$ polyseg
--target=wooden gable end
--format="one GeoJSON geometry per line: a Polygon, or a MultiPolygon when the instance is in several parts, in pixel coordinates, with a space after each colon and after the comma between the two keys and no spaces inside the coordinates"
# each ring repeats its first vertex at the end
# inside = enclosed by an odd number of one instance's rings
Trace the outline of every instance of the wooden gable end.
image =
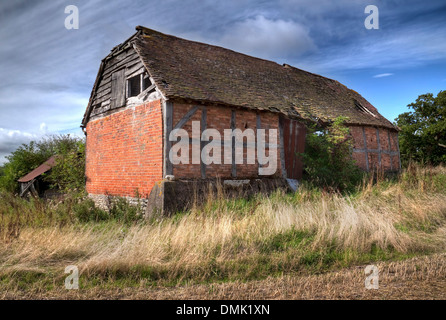
{"type": "Polygon", "coordinates": [[[91,100],[91,112],[90,116],[94,116],[99,115],[111,110],[125,106],[126,102],[126,81],[129,75],[134,74],[134,70],[144,71],[145,69],[140,57],[130,44],[128,47],[110,57],[106,58],[103,62],[103,66],[100,72],[97,84],[91,100]]]}

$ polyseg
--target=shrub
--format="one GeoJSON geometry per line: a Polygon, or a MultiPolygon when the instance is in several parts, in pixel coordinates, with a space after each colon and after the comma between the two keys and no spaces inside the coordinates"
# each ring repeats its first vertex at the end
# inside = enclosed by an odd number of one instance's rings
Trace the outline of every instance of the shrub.
{"type": "Polygon", "coordinates": [[[16,193],[19,191],[18,179],[36,168],[51,157],[57,155],[56,165],[48,172],[43,175],[44,181],[48,183],[51,188],[60,189],[64,191],[76,189],[81,192],[84,188],[85,182],[85,140],[81,138],[75,137],[68,135],[55,135],[46,137],[39,141],[33,141],[28,144],[23,144],[19,147],[7,157],[7,162],[0,171],[0,189],[6,191],[16,193]]]}
{"type": "Polygon", "coordinates": [[[97,222],[102,221],[109,219],[109,214],[101,209],[96,207],[94,201],[90,199],[86,199],[73,206],[73,211],[77,219],[81,222],[88,222],[93,221],[97,222]]]}
{"type": "Polygon", "coordinates": [[[52,188],[54,188],[65,191],[69,191],[76,190],[82,192],[85,188],[85,144],[84,140],[78,139],[74,139],[68,144],[61,144],[57,151],[56,165],[52,169],[46,179],[51,185],[52,188]]]}
{"type": "Polygon", "coordinates": [[[131,204],[127,199],[123,198],[116,198],[111,201],[111,205],[109,214],[111,219],[125,223],[131,223],[144,220],[144,213],[140,204],[136,205],[131,204]]]}
{"type": "Polygon", "coordinates": [[[306,180],[317,186],[342,191],[351,191],[362,181],[363,175],[362,171],[357,167],[352,157],[353,140],[348,127],[344,125],[345,121],[349,118],[343,117],[338,117],[331,125],[322,130],[315,126],[309,126],[309,133],[307,134],[306,151],[302,156],[305,165],[304,170],[305,170],[306,180]]]}

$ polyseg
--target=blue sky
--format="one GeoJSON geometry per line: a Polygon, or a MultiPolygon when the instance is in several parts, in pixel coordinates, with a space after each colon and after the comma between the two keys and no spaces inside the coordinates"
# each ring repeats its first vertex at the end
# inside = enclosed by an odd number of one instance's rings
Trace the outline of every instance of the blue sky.
{"type": "Polygon", "coordinates": [[[391,121],[421,94],[428,92],[436,93],[446,88],[446,3],[442,0],[434,1],[364,0],[287,0],[269,1],[231,0],[221,1],[191,0],[135,1],[91,0],[87,1],[41,0],[0,0],[0,160],[19,145],[52,133],[66,133],[81,134],[79,127],[101,61],[113,47],[133,34],[138,24],[176,36],[218,45],[259,57],[284,63],[337,80],[360,93],[391,121]],[[81,27],[77,30],[67,30],[64,26],[67,5],[76,5],[79,9],[81,27]],[[376,5],[379,10],[379,30],[367,30],[364,26],[365,15],[364,10],[367,5],[376,5]]]}

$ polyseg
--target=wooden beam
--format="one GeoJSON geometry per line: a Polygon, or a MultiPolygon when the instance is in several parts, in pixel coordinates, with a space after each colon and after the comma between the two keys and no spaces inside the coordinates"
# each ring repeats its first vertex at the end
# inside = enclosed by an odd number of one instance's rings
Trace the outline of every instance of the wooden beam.
{"type": "Polygon", "coordinates": [[[283,117],[282,116],[279,116],[279,132],[280,148],[281,166],[282,170],[282,174],[283,178],[287,178],[286,166],[285,161],[284,139],[283,117]]]}
{"type": "Polygon", "coordinates": [[[35,179],[34,179],[30,181],[29,181],[23,189],[20,194],[20,197],[23,197],[30,189],[33,185],[35,181],[35,179]]]}
{"type": "Polygon", "coordinates": [[[391,145],[390,130],[387,130],[388,136],[389,153],[390,159],[390,168],[392,172],[393,170],[393,155],[391,154],[392,150],[391,145]]]}
{"type": "Polygon", "coordinates": [[[140,93],[137,97],[139,99],[144,99],[152,90],[156,89],[156,85],[154,84],[153,84],[152,85],[140,93]]]}
{"type": "MultiPolygon", "coordinates": [[[[232,168],[231,172],[232,178],[236,178],[237,176],[237,172],[235,160],[235,146],[236,140],[234,134],[231,139],[232,141],[232,168]]],[[[232,110],[231,117],[231,128],[233,132],[236,128],[236,111],[234,110],[232,110]]]]}
{"type": "Polygon", "coordinates": [[[295,120],[291,120],[294,122],[295,122],[294,131],[294,138],[295,140],[293,153],[293,178],[296,174],[296,160],[297,156],[296,153],[298,149],[298,139],[299,125],[297,121],[295,120]]]}
{"type": "MultiPolygon", "coordinates": [[[[201,122],[201,136],[203,135],[203,131],[206,130],[207,122],[207,109],[204,105],[201,109],[202,113],[201,122]]],[[[201,173],[202,180],[206,178],[206,165],[203,161],[201,154],[200,155],[200,163],[201,169],[200,167],[201,173]]],[[[201,153],[205,145],[205,142],[200,139],[200,153],[201,153]]]]}
{"type": "Polygon", "coordinates": [[[169,138],[170,134],[172,130],[173,112],[173,103],[169,101],[163,102],[164,125],[164,144],[165,142],[164,149],[164,179],[168,175],[173,175],[173,165],[169,159],[169,155],[172,145],[172,143],[169,138]]]}
{"type": "Polygon", "coordinates": [[[198,110],[198,106],[194,106],[194,107],[190,109],[182,119],[174,126],[173,130],[177,129],[181,129],[191,118],[197,111],[198,110]]]}
{"type": "Polygon", "coordinates": [[[365,128],[363,127],[362,126],[363,137],[364,147],[364,151],[366,159],[366,169],[368,173],[370,171],[368,155],[367,144],[366,136],[365,132],[365,128]]]}
{"type": "MultiPolygon", "coordinates": [[[[257,113],[256,118],[256,140],[257,138],[257,134],[258,130],[262,129],[261,128],[261,118],[259,113],[257,113]]],[[[261,162],[260,164],[260,159],[257,159],[258,165],[259,170],[262,166],[261,162]]],[[[258,144],[261,142],[257,141],[257,145],[255,149],[256,152],[257,150],[258,144]]]]}
{"type": "Polygon", "coordinates": [[[381,151],[382,153],[380,141],[379,128],[376,128],[377,138],[378,150],[379,164],[380,170],[381,168],[382,160],[382,156],[381,151]]]}
{"type": "MultiPolygon", "coordinates": [[[[367,151],[369,153],[379,153],[379,150],[377,149],[361,149],[353,148],[353,150],[352,151],[356,153],[363,153],[367,151]]],[[[384,154],[388,154],[394,156],[398,154],[398,152],[394,151],[390,151],[390,152],[386,150],[382,150],[381,153],[384,154]]]]}
{"type": "Polygon", "coordinates": [[[398,134],[397,136],[397,149],[398,153],[399,165],[399,169],[400,171],[402,167],[401,162],[401,156],[400,152],[399,143],[398,134]]]}

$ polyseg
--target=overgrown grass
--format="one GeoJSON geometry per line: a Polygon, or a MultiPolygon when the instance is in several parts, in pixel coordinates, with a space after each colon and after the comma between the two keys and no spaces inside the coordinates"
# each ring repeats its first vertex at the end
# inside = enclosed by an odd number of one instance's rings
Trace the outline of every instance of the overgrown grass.
{"type": "Polygon", "coordinates": [[[258,196],[251,199],[226,199],[222,191],[211,195],[205,205],[170,218],[157,218],[142,221],[139,214],[122,201],[110,215],[92,206],[91,202],[72,197],[56,203],[33,199],[26,201],[7,194],[0,194],[0,290],[46,290],[63,285],[65,266],[77,265],[81,271],[81,287],[127,287],[237,281],[244,281],[284,275],[322,273],[329,270],[377,261],[403,259],[415,256],[446,251],[446,167],[421,167],[412,165],[398,177],[388,178],[366,179],[355,193],[344,195],[322,191],[305,184],[294,194],[276,193],[268,197],[258,196]]]}

